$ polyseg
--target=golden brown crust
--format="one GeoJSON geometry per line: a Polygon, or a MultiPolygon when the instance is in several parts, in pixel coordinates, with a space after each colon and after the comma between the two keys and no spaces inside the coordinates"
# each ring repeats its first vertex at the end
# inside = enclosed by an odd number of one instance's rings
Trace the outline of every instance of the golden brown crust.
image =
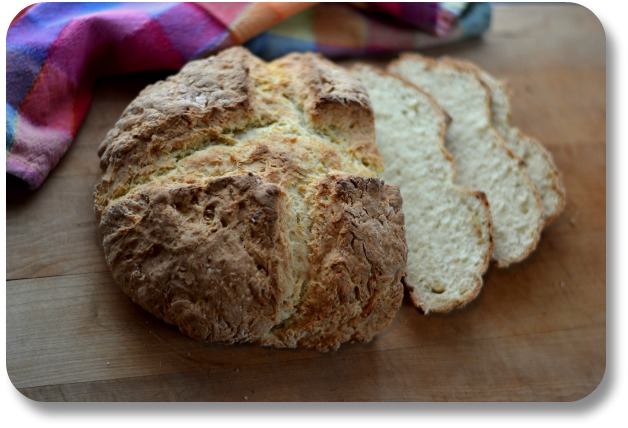
{"type": "Polygon", "coordinates": [[[260,337],[282,319],[289,291],[277,285],[290,283],[289,270],[290,256],[287,245],[285,218],[288,214],[284,193],[278,187],[252,175],[222,177],[212,181],[207,186],[193,185],[173,188],[147,187],[113,204],[105,211],[100,225],[107,260],[116,281],[131,298],[145,309],[168,322],[179,326],[182,331],[197,340],[230,343],[237,341],[252,341],[260,337]]]}
{"type": "Polygon", "coordinates": [[[175,167],[177,159],[176,154],[201,147],[208,138],[219,136],[230,130],[243,129],[259,114],[254,105],[254,92],[250,75],[252,71],[263,67],[262,62],[243,49],[232,49],[203,61],[195,61],[188,64],[177,74],[147,87],[139,95],[125,110],[116,125],[107,135],[98,150],[103,177],[97,188],[97,212],[106,205],[107,200],[122,196],[134,185],[141,184],[144,178],[175,167]]]}
{"type": "Polygon", "coordinates": [[[373,114],[367,91],[358,80],[343,78],[345,71],[324,60],[319,54],[307,53],[305,54],[291,54],[273,62],[275,67],[300,78],[291,80],[292,92],[304,110],[310,117],[315,125],[323,129],[333,138],[340,134],[345,135],[352,143],[349,149],[349,154],[356,157],[365,165],[378,172],[383,170],[382,160],[374,138],[375,133],[373,114]]]}
{"type": "Polygon", "coordinates": [[[309,255],[310,267],[310,280],[307,288],[303,290],[299,305],[294,316],[275,329],[266,342],[273,345],[314,347],[322,351],[338,348],[341,343],[350,340],[369,342],[376,333],[388,326],[401,303],[403,295],[402,279],[405,275],[405,266],[407,255],[401,197],[398,188],[387,185],[380,179],[341,175],[326,175],[315,184],[316,192],[313,198],[313,229],[309,255]]]}
{"type": "MultiPolygon", "coordinates": [[[[375,175],[382,162],[376,147],[372,111],[364,88],[342,69],[315,55],[297,55],[267,65],[242,48],[232,48],[208,59],[189,63],[181,72],[144,90],[129,106],[99,149],[104,176],[95,191],[95,208],[103,238],[105,254],[116,281],[134,301],[195,339],[222,343],[251,342],[277,346],[305,346],[323,350],[334,349],[346,340],[369,340],[388,323],[399,307],[401,295],[398,291],[406,260],[393,251],[406,251],[402,222],[387,220],[380,227],[379,218],[391,210],[401,216],[401,204],[393,189],[380,183],[377,192],[361,192],[360,206],[367,207],[357,231],[369,253],[387,244],[394,253],[389,263],[375,269],[363,263],[355,268],[369,279],[368,285],[378,292],[371,305],[325,308],[348,323],[340,328],[331,324],[319,333],[293,330],[303,341],[271,340],[279,326],[301,311],[300,297],[312,294],[312,282],[324,263],[315,255],[321,238],[318,231],[343,223],[318,209],[319,184],[330,173],[351,175],[357,183],[375,175]],[[378,243],[367,238],[379,227],[384,228],[378,243]]],[[[362,283],[345,282],[332,285],[340,290],[362,287],[362,283]]],[[[356,274],[342,281],[363,281],[363,277],[356,274]]],[[[320,309],[329,302],[321,296],[320,309]]],[[[341,208],[342,198],[332,192],[341,208]]],[[[351,257],[349,249],[336,250],[351,257]]]]}

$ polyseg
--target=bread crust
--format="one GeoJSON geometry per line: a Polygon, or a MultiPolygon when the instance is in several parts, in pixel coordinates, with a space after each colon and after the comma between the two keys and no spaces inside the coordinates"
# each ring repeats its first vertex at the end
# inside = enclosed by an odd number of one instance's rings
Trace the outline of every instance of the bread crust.
{"type": "Polygon", "coordinates": [[[189,63],[177,74],[148,87],[131,103],[99,148],[103,176],[95,191],[95,211],[100,224],[105,256],[116,282],[133,301],[196,340],[229,344],[246,342],[279,347],[308,347],[323,351],[335,349],[348,340],[367,341],[388,325],[401,304],[406,251],[401,202],[398,190],[374,178],[381,167],[381,157],[375,143],[372,110],[364,87],[346,72],[317,55],[299,53],[267,64],[241,48],[232,48],[210,58],[189,63]],[[351,260],[348,273],[340,271],[340,259],[351,260]]]}
{"type": "Polygon", "coordinates": [[[401,197],[398,188],[384,184],[381,179],[331,174],[322,177],[315,184],[316,191],[313,201],[313,230],[309,256],[310,266],[310,282],[301,294],[300,305],[291,318],[275,328],[265,340],[266,344],[294,347],[299,346],[313,347],[321,351],[338,348],[343,341],[369,342],[377,332],[389,325],[402,300],[405,270],[398,267],[405,266],[407,255],[401,197]]]}
{"type": "Polygon", "coordinates": [[[303,109],[311,118],[314,124],[323,129],[333,138],[341,138],[341,134],[351,141],[348,154],[356,157],[365,165],[379,173],[384,170],[381,155],[374,139],[375,134],[373,113],[368,94],[358,80],[344,78],[346,71],[338,67],[330,67],[326,61],[322,61],[322,56],[314,53],[290,54],[273,62],[273,66],[300,78],[291,80],[291,84],[294,95],[303,109]]]}
{"type": "Polygon", "coordinates": [[[225,343],[257,340],[286,315],[287,290],[277,286],[289,279],[287,233],[284,221],[288,209],[285,194],[279,187],[251,174],[218,178],[204,186],[197,184],[169,189],[149,186],[111,205],[104,213],[100,225],[107,260],[116,281],[134,302],[171,324],[178,325],[182,332],[197,340],[225,343]]]}

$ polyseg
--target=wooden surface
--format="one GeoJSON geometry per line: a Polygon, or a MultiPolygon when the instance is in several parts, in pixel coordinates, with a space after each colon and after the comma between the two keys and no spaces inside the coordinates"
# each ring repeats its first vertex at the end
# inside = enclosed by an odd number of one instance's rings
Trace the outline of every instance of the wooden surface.
{"type": "Polygon", "coordinates": [[[449,315],[424,317],[406,301],[390,328],[368,345],[348,344],[335,353],[321,354],[312,351],[263,349],[252,346],[212,346],[195,343],[131,303],[114,283],[104,261],[92,207],[92,192],[99,175],[96,147],[128,103],[155,75],[109,80],[98,85],[93,106],[76,142],[43,186],[31,195],[9,180],[7,191],[7,368],[11,381],[22,394],[40,401],[573,401],[589,395],[601,382],[605,369],[606,337],[606,128],[605,37],[600,23],[588,10],[576,5],[496,5],[491,31],[482,39],[427,51],[434,55],[447,54],[475,61],[497,76],[508,79],[514,91],[514,123],[546,144],[563,173],[569,199],[565,211],[544,233],[537,251],[526,261],[503,271],[491,266],[481,296],[467,308],[449,315]]]}

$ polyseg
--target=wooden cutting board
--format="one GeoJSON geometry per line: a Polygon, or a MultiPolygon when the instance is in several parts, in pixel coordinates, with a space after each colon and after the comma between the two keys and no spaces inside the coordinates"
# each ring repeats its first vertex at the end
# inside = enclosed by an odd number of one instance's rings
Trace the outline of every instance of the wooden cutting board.
{"type": "Polygon", "coordinates": [[[27,397],[44,401],[509,401],[574,401],[595,391],[604,374],[606,351],[606,139],[605,36],[599,21],[585,8],[575,5],[495,5],[492,30],[483,38],[425,52],[431,55],[445,54],[475,61],[492,73],[509,81],[514,92],[514,123],[546,144],[563,174],[569,200],[564,212],[544,233],[538,248],[526,261],[507,269],[489,268],[481,296],[467,308],[448,315],[424,316],[406,302],[391,326],[368,345],[347,344],[337,352],[322,354],[313,351],[263,349],[252,346],[210,346],[191,341],[130,302],[117,288],[105,264],[92,207],[92,191],[99,177],[97,146],[125,107],[145,85],[163,76],[147,75],[107,80],[98,84],[92,108],[73,146],[39,191],[28,193],[11,179],[7,186],[7,369],[14,386],[27,397]]]}

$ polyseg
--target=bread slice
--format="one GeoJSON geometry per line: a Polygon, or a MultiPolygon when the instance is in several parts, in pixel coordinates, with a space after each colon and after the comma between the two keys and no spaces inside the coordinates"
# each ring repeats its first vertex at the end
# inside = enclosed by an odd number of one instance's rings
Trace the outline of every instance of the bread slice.
{"type": "Polygon", "coordinates": [[[426,313],[443,313],[464,306],[477,296],[482,286],[482,276],[488,266],[493,246],[490,211],[484,193],[468,191],[454,184],[455,170],[452,159],[443,146],[448,117],[429,95],[402,79],[371,66],[359,64],[350,69],[352,74],[360,79],[368,91],[375,115],[377,143],[382,154],[385,168],[383,177],[386,182],[400,187],[404,205],[406,236],[408,251],[406,286],[414,304],[426,313]]]}
{"type": "Polygon", "coordinates": [[[557,169],[550,153],[539,141],[525,134],[518,128],[511,124],[511,107],[508,88],[505,82],[499,80],[475,64],[467,63],[469,67],[474,67],[482,81],[487,85],[491,92],[492,101],[491,109],[494,126],[503,138],[506,145],[515,155],[524,160],[529,177],[535,185],[543,205],[545,225],[551,223],[563,210],[566,200],[565,191],[560,173],[557,169]]]}
{"type": "Polygon", "coordinates": [[[483,191],[487,196],[492,215],[494,235],[494,249],[492,257],[500,268],[525,259],[536,248],[544,222],[542,203],[523,165],[523,161],[515,156],[506,146],[500,135],[492,125],[490,89],[479,79],[474,69],[456,61],[431,59],[417,54],[405,54],[388,65],[388,70],[415,84],[432,95],[440,106],[445,109],[452,119],[446,135],[446,147],[453,156],[457,170],[456,182],[464,187],[483,191]]]}

